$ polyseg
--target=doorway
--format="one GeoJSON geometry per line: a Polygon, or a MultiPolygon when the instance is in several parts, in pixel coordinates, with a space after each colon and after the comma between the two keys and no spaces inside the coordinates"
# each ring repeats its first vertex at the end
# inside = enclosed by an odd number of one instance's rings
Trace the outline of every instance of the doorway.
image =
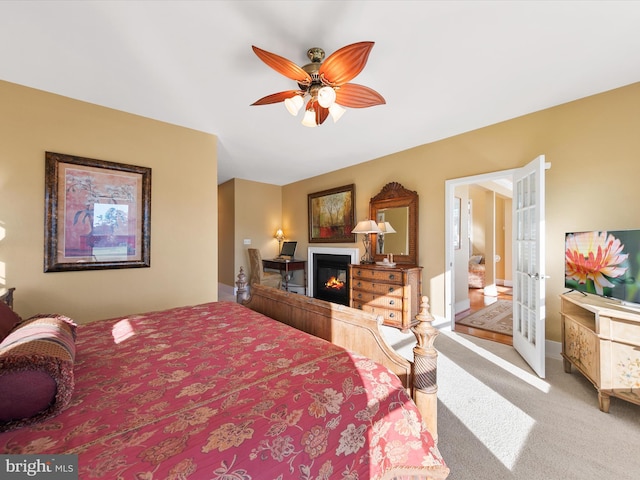
{"type": "MultiPolygon", "coordinates": [[[[459,204],[454,195],[464,191],[463,186],[509,176],[513,185],[512,220],[513,226],[510,244],[513,257],[511,270],[513,278],[513,298],[511,306],[513,339],[513,347],[542,379],[545,375],[545,237],[545,171],[552,166],[545,162],[545,155],[540,155],[520,168],[453,180],[445,181],[445,267],[445,313],[453,331],[455,327],[455,311],[460,305],[459,294],[460,282],[456,283],[456,278],[463,278],[468,275],[467,270],[468,265],[456,261],[456,257],[466,258],[469,253],[462,248],[464,222],[460,222],[462,208],[456,216],[454,206],[459,204]]],[[[484,246],[487,260],[487,281],[489,288],[495,287],[495,241],[494,234],[495,228],[491,228],[484,246]]],[[[495,198],[495,194],[491,193],[489,198],[495,198]]]]}
{"type": "Polygon", "coordinates": [[[453,242],[448,242],[447,254],[452,278],[446,285],[450,285],[447,318],[451,320],[451,330],[506,344],[512,346],[512,282],[511,219],[513,188],[513,170],[508,170],[448,181],[447,198],[451,197],[453,212],[448,210],[447,217],[453,215],[454,221],[452,237],[453,242]]]}

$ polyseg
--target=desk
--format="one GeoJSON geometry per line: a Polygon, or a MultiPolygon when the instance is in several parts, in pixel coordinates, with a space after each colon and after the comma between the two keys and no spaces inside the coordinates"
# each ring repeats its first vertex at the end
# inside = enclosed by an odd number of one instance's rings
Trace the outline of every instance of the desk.
{"type": "Polygon", "coordinates": [[[277,270],[282,274],[284,271],[284,287],[288,292],[289,282],[289,272],[299,270],[303,270],[304,282],[304,291],[306,295],[307,281],[307,260],[295,259],[288,260],[282,259],[262,259],[263,269],[270,269],[277,270]]]}

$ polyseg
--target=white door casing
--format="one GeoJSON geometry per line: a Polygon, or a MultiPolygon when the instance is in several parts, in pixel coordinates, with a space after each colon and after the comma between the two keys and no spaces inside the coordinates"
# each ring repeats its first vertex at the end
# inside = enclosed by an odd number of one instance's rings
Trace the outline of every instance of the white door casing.
{"type": "MultiPolygon", "coordinates": [[[[450,323],[453,331],[455,319],[455,279],[453,237],[453,209],[454,191],[457,186],[477,183],[507,176],[512,178],[515,186],[519,180],[523,195],[527,194],[527,207],[518,208],[517,194],[514,187],[513,206],[513,236],[512,240],[513,262],[513,297],[514,347],[540,377],[545,378],[545,278],[544,197],[545,185],[544,172],[549,167],[545,162],[545,158],[543,154],[521,169],[508,170],[445,181],[445,264],[445,317],[450,323]],[[518,240],[516,210],[529,222],[526,233],[530,238],[518,240]],[[526,259],[518,256],[534,253],[536,258],[533,264],[526,259]],[[532,214],[538,222],[531,226],[532,214]],[[535,241],[531,237],[531,232],[535,232],[535,241]],[[535,298],[531,297],[532,291],[536,294],[535,298]],[[518,279],[526,282],[518,284],[518,279]],[[528,270],[521,269],[525,264],[528,270]],[[532,190],[530,182],[534,182],[532,190]]],[[[524,237],[525,229],[518,232],[524,237]]]]}

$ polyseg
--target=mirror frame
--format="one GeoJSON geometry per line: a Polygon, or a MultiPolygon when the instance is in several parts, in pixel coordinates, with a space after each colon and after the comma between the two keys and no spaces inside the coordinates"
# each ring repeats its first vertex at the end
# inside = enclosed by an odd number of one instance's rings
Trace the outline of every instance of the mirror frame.
{"type": "MultiPolygon", "coordinates": [[[[370,200],[370,218],[377,221],[377,216],[378,210],[387,208],[408,207],[408,229],[409,251],[406,255],[393,254],[394,262],[400,264],[409,264],[416,265],[418,261],[418,213],[419,197],[416,191],[412,191],[408,190],[399,183],[395,182],[391,182],[384,186],[380,192],[370,200]]],[[[386,254],[377,254],[377,235],[372,235],[372,243],[371,247],[375,261],[382,261],[386,256],[386,254]]]]}

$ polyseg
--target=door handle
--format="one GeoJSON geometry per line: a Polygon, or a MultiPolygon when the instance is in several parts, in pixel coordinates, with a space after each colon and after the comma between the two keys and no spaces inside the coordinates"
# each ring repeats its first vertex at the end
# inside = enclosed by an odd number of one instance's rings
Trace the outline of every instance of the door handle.
{"type": "Polygon", "coordinates": [[[540,276],[539,273],[532,274],[528,273],[526,274],[531,278],[535,280],[546,279],[550,278],[550,276],[540,276]]]}

